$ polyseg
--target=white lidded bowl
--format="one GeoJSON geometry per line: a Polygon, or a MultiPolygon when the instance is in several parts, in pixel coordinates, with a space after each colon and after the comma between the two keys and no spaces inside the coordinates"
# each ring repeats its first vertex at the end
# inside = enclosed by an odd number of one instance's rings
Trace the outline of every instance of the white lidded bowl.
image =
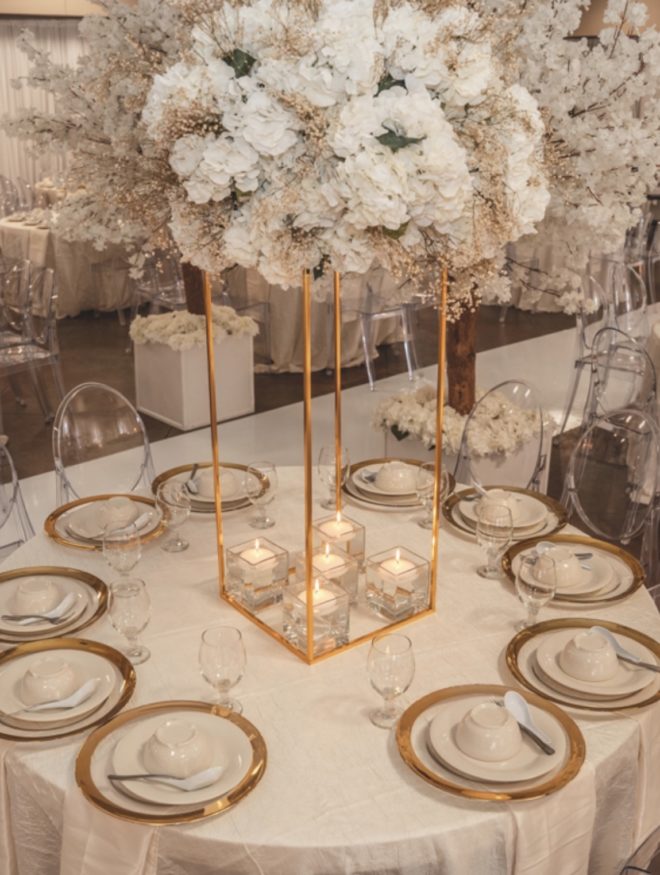
{"type": "Polygon", "coordinates": [[[74,692],[79,685],[74,669],[64,658],[55,653],[51,653],[39,657],[31,662],[20,683],[20,698],[27,706],[35,705],[66,698],[74,692]]]}
{"type": "Polygon", "coordinates": [[[374,482],[377,487],[385,491],[396,493],[410,493],[415,492],[416,486],[416,470],[409,465],[403,462],[394,460],[383,464],[376,474],[374,482]]]}
{"type": "Polygon", "coordinates": [[[521,748],[522,740],[519,725],[508,710],[492,702],[482,702],[469,710],[455,728],[455,741],[460,750],[466,755],[478,760],[489,762],[499,762],[507,760],[516,755],[521,748]]]}
{"type": "Polygon", "coordinates": [[[210,744],[206,734],[190,721],[173,717],[160,725],[144,745],[142,757],[145,766],[149,772],[168,775],[179,778],[184,778],[208,768],[211,764],[212,753],[210,744]]]}
{"type": "Polygon", "coordinates": [[[16,586],[12,601],[12,609],[19,614],[42,614],[49,611],[56,606],[60,598],[60,590],[56,583],[51,579],[45,576],[34,576],[21,579],[16,586]]]}
{"type": "Polygon", "coordinates": [[[127,526],[134,522],[139,515],[138,509],[132,500],[124,496],[115,496],[103,502],[99,508],[99,521],[103,529],[109,526],[127,526]]]}
{"type": "Polygon", "coordinates": [[[544,583],[552,583],[552,576],[555,575],[557,587],[561,589],[577,585],[582,580],[582,571],[580,562],[569,548],[561,546],[553,546],[540,555],[535,567],[535,575],[538,580],[544,583]]]}
{"type": "MultiPolygon", "coordinates": [[[[200,469],[195,476],[195,481],[200,496],[207,498],[214,498],[214,486],[213,467],[200,469]]],[[[232,471],[221,469],[220,474],[221,495],[223,500],[229,499],[233,497],[237,494],[239,486],[237,478],[232,471]]]]}
{"type": "Polygon", "coordinates": [[[616,673],[618,668],[618,658],[610,642],[603,636],[595,630],[583,630],[574,636],[559,653],[559,665],[564,672],[574,678],[582,681],[595,682],[610,680],[616,673]]]}

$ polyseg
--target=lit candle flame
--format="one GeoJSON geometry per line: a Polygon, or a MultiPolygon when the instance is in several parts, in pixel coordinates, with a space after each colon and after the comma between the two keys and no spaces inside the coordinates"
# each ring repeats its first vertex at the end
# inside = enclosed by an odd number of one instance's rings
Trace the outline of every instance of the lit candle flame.
{"type": "Polygon", "coordinates": [[[327,543],[325,545],[325,556],[328,557],[330,553],[330,545],[331,544],[327,543]]]}
{"type": "Polygon", "coordinates": [[[342,519],[341,512],[339,511],[337,511],[336,516],[336,521],[337,523],[341,523],[342,519]]]}
{"type": "Polygon", "coordinates": [[[320,589],[320,580],[321,579],[317,578],[314,581],[314,595],[318,594],[320,589]]]}
{"type": "Polygon", "coordinates": [[[257,554],[260,550],[260,539],[258,538],[256,539],[255,540],[255,552],[257,552],[257,554]]]}
{"type": "Polygon", "coordinates": [[[401,559],[401,552],[400,548],[396,548],[395,556],[395,560],[397,564],[399,564],[401,559]]]}

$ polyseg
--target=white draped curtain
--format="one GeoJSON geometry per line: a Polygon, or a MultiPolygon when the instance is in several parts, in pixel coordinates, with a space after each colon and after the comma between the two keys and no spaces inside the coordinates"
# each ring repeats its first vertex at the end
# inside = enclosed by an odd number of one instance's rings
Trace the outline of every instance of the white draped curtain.
{"type": "MultiPolygon", "coordinates": [[[[25,86],[19,89],[12,86],[12,81],[27,74],[29,65],[27,57],[17,48],[17,38],[24,29],[31,31],[34,36],[33,42],[35,46],[50,53],[52,60],[58,63],[73,65],[82,51],[82,42],[78,32],[78,20],[66,19],[55,19],[5,18],[0,20],[0,116],[15,114],[19,108],[30,107],[45,111],[53,111],[53,102],[51,96],[42,90],[25,86]]],[[[0,173],[12,179],[20,177],[32,183],[46,176],[53,176],[64,169],[65,159],[62,153],[56,151],[44,153],[36,156],[27,151],[25,142],[10,136],[0,129],[0,173]]]]}

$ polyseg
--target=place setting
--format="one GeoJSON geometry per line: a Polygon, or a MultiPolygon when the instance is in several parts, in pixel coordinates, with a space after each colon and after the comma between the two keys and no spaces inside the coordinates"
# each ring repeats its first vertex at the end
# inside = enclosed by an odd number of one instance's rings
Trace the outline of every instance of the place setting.
{"type": "Polygon", "coordinates": [[[52,566],[38,566],[15,569],[0,574],[0,641],[13,644],[51,638],[64,634],[70,635],[81,630],[97,620],[107,610],[108,592],[104,582],[90,573],[71,568],[52,566]]]}
{"type": "MultiPolygon", "coordinates": [[[[215,514],[215,493],[212,461],[174,467],[159,474],[152,483],[152,490],[155,495],[163,483],[174,482],[182,484],[189,497],[192,514],[215,514]]],[[[220,467],[220,480],[222,501],[221,505],[223,514],[245,509],[252,504],[252,498],[266,493],[270,487],[270,480],[259,471],[251,469],[247,464],[221,462],[220,467]]]]}
{"type": "Polygon", "coordinates": [[[526,540],[533,536],[546,537],[562,529],[568,521],[566,510],[555,500],[542,493],[511,486],[476,486],[451,494],[443,504],[443,515],[455,527],[466,534],[477,535],[480,521],[488,525],[490,516],[497,513],[497,508],[502,507],[509,511],[511,518],[511,541],[526,540]]]}
{"type": "Polygon", "coordinates": [[[135,532],[143,543],[158,537],[162,534],[166,526],[155,500],[135,494],[105,494],[78,499],[61,506],[49,514],[44,525],[47,535],[59,544],[84,550],[101,550],[107,532],[112,531],[116,534],[123,530],[135,532]]]}
{"type": "MultiPolygon", "coordinates": [[[[393,511],[417,510],[425,506],[432,495],[434,464],[411,459],[378,458],[363,461],[350,465],[347,469],[343,490],[357,505],[370,509],[393,511]]],[[[441,488],[441,497],[448,495],[456,484],[451,474],[443,472],[444,479],[441,488]]]]}
{"type": "Polygon", "coordinates": [[[530,539],[511,545],[502,558],[502,568],[512,583],[522,574],[532,579],[553,573],[556,578],[555,592],[552,598],[553,604],[574,609],[581,607],[590,608],[620,601],[635,593],[644,582],[644,571],[638,560],[621,547],[583,535],[562,535],[530,539]],[[527,563],[526,559],[539,559],[536,563],[527,563]]]}
{"type": "Polygon", "coordinates": [[[108,720],[125,706],[134,691],[136,680],[135,671],[127,658],[116,650],[98,642],[74,638],[60,638],[21,644],[0,655],[0,737],[19,741],[40,741],[70,736],[108,720]]]}
{"type": "Polygon", "coordinates": [[[506,651],[507,666],[517,680],[527,688],[550,700],[566,706],[592,711],[616,711],[647,706],[660,699],[660,644],[637,630],[602,619],[567,618],[538,623],[521,630],[508,645],[506,651]]]}
{"type": "Polygon", "coordinates": [[[531,693],[522,693],[499,685],[474,684],[447,688],[430,693],[413,704],[403,714],[396,728],[397,745],[404,762],[420,777],[444,791],[467,798],[489,801],[525,800],[549,795],[564,786],[578,774],[585,757],[585,742],[575,722],[558,707],[531,693]]]}

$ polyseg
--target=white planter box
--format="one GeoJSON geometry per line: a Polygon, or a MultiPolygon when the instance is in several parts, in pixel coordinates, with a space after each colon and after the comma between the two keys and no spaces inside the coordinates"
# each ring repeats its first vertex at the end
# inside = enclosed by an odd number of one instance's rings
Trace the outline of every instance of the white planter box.
{"type": "MultiPolygon", "coordinates": [[[[210,418],[206,346],[176,352],[163,343],[134,344],[136,396],[138,410],[185,431],[210,425],[210,418]]],[[[222,421],[253,413],[255,408],[254,393],[253,338],[249,336],[227,336],[217,340],[215,346],[215,361],[217,420],[222,421]]]]}

